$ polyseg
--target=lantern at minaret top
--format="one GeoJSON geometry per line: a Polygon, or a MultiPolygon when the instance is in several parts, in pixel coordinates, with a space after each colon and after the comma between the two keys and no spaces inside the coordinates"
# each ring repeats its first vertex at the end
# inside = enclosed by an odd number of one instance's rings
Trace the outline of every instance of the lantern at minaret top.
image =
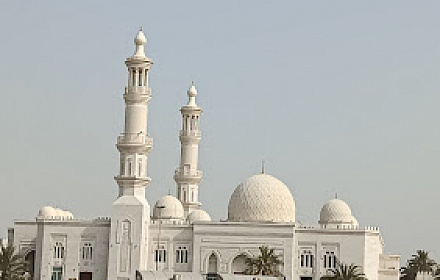
{"type": "Polygon", "coordinates": [[[201,203],[199,202],[198,187],[202,177],[202,172],[198,168],[198,148],[201,137],[201,133],[199,129],[199,119],[202,112],[201,108],[197,106],[196,101],[197,91],[193,82],[187,92],[189,99],[187,105],[181,107],[182,121],[182,130],[180,131],[181,153],[180,166],[176,169],[174,178],[177,184],[177,196],[183,205],[186,216],[194,210],[200,209],[201,203]]]}

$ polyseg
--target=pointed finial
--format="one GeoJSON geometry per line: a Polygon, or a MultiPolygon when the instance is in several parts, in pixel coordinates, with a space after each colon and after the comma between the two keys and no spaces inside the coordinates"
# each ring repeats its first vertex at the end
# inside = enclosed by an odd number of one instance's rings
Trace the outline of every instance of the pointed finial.
{"type": "Polygon", "coordinates": [[[140,26],[139,29],[139,31],[143,32],[142,31],[142,26],[140,26]]]}
{"type": "Polygon", "coordinates": [[[262,169],[261,174],[265,174],[265,162],[266,161],[262,160],[262,169]]]}
{"type": "Polygon", "coordinates": [[[134,56],[135,57],[140,57],[145,58],[145,55],[144,46],[146,42],[146,38],[143,32],[141,27],[134,40],[135,46],[136,46],[136,50],[134,56]]]}
{"type": "Polygon", "coordinates": [[[187,92],[189,98],[187,106],[197,106],[195,100],[195,98],[197,94],[197,90],[194,84],[194,80],[193,82],[192,80],[191,85],[187,92]]]}
{"type": "Polygon", "coordinates": [[[168,189],[168,195],[171,195],[170,189],[168,189]]]}
{"type": "Polygon", "coordinates": [[[338,196],[336,191],[335,195],[335,199],[338,199],[338,196]]]}

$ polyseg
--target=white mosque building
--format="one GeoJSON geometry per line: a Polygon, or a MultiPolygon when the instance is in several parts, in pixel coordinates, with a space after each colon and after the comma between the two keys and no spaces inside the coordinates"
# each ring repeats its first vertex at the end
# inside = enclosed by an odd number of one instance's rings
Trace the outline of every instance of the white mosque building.
{"type": "Polygon", "coordinates": [[[175,171],[174,178],[177,184],[177,197],[166,195],[154,204],[152,212],[145,191],[150,182],[147,172],[147,157],[154,144],[147,131],[147,114],[151,93],[148,76],[153,61],[145,55],[144,46],[147,40],[140,30],[134,40],[136,48],[134,55],[126,59],[125,63],[128,69],[128,82],[123,95],[125,102],[125,130],[117,139],[116,147],[120,153],[120,172],[115,178],[120,192],[112,207],[111,218],[101,218],[90,220],[76,219],[70,212],[48,206],[43,207],[33,221],[16,221],[9,231],[9,239],[28,260],[32,268],[31,274],[35,280],[77,280],[192,279],[251,279],[256,276],[243,275],[246,265],[246,258],[258,256],[260,246],[272,247],[283,262],[278,269],[286,280],[318,280],[335,267],[336,260],[360,266],[369,280],[399,280],[399,256],[383,253],[383,240],[377,227],[360,227],[349,206],[341,199],[332,199],[322,207],[317,227],[307,227],[295,222],[295,201],[288,187],[275,177],[262,173],[247,178],[234,190],[229,202],[227,220],[213,221],[208,213],[200,208],[198,189],[203,174],[198,168],[198,146],[201,139],[199,124],[202,110],[196,103],[197,91],[193,83],[188,90],[188,103],[181,107],[182,125],[179,135],[181,146],[180,164],[175,171]]]}

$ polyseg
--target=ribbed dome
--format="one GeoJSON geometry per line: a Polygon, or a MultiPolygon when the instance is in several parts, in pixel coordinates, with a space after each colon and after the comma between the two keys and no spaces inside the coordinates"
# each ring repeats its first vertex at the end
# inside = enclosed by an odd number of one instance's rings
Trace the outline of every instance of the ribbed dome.
{"type": "Polygon", "coordinates": [[[168,195],[166,195],[156,202],[154,207],[153,210],[153,218],[158,219],[183,219],[184,215],[184,210],[181,202],[176,198],[172,196],[168,195]]]}
{"type": "Polygon", "coordinates": [[[235,190],[230,199],[228,209],[228,221],[247,222],[295,222],[295,205],[293,197],[290,191],[284,183],[272,176],[264,174],[261,174],[252,176],[239,185],[235,190]]]}
{"type": "Polygon", "coordinates": [[[52,207],[53,206],[43,206],[39,211],[37,218],[42,219],[73,219],[74,217],[72,213],[68,211],[65,211],[61,209],[52,207]]]}
{"type": "Polygon", "coordinates": [[[41,218],[51,218],[55,216],[56,216],[54,208],[50,206],[44,206],[39,210],[38,217],[41,218]]]}
{"type": "Polygon", "coordinates": [[[337,224],[358,225],[357,221],[353,215],[349,206],[343,201],[339,199],[332,199],[325,204],[322,208],[320,214],[320,219],[319,224],[337,224]]]}
{"type": "Polygon", "coordinates": [[[211,218],[209,214],[203,210],[193,210],[187,217],[187,221],[191,224],[198,221],[207,222],[211,221],[211,218]]]}

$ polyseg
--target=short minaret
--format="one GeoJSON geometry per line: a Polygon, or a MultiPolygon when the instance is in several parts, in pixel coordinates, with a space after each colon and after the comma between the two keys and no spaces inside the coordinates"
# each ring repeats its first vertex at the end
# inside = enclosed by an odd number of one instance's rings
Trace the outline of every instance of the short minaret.
{"type": "Polygon", "coordinates": [[[115,179],[119,187],[118,198],[113,204],[112,209],[108,271],[108,280],[125,279],[135,279],[136,270],[146,270],[148,258],[148,225],[150,221],[150,207],[145,197],[145,190],[151,180],[147,176],[147,156],[152,147],[152,139],[148,137],[147,128],[147,117],[148,105],[151,95],[148,85],[148,72],[153,63],[150,59],[145,56],[144,47],[146,39],[141,29],[134,39],[136,50],[134,55],[126,59],[125,63],[128,69],[128,82],[123,97],[125,101],[125,123],[124,132],[118,137],[116,146],[120,154],[120,170],[115,179]]]}
{"type": "Polygon", "coordinates": [[[200,209],[200,205],[198,193],[198,186],[202,177],[202,172],[198,170],[198,148],[201,137],[201,133],[199,129],[199,119],[202,109],[198,107],[195,100],[197,92],[193,82],[192,84],[187,92],[189,99],[187,105],[181,107],[182,120],[182,130],[180,131],[181,153],[180,165],[175,172],[174,178],[177,184],[177,196],[184,206],[185,215],[187,215],[196,209],[200,209]]]}

